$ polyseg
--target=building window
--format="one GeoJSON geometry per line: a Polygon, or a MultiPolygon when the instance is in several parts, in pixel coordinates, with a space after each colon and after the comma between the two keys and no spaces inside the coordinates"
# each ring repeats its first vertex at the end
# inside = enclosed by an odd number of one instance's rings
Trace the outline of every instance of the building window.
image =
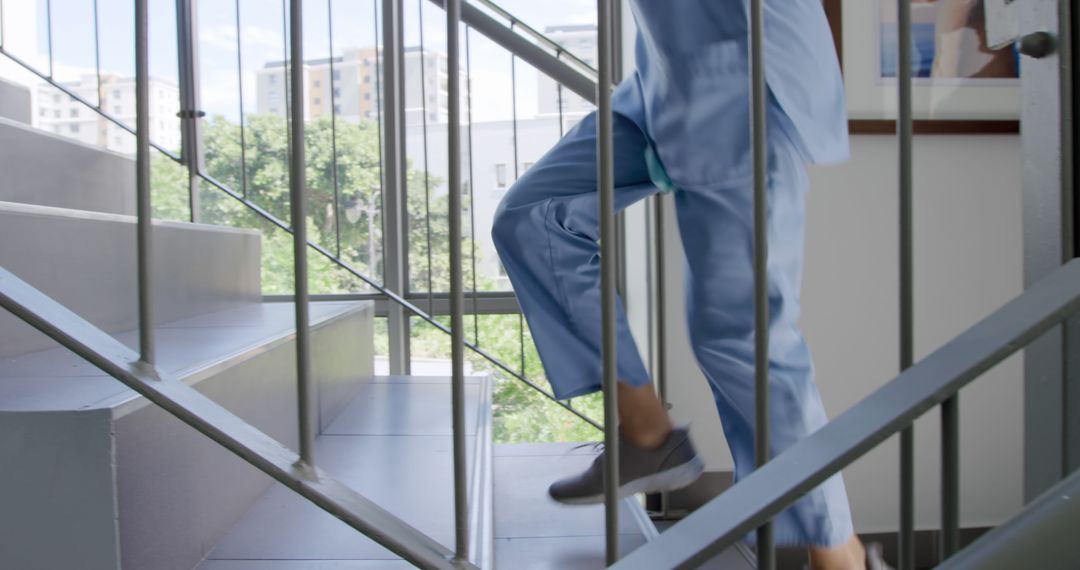
{"type": "Polygon", "coordinates": [[[499,188],[505,188],[507,185],[507,165],[504,163],[495,164],[496,186],[499,188]]]}
{"type": "Polygon", "coordinates": [[[365,75],[363,81],[365,82],[363,83],[369,84],[371,81],[371,76],[369,75],[365,75]]]}
{"type": "Polygon", "coordinates": [[[39,116],[43,117],[46,116],[46,111],[43,107],[42,109],[39,109],[39,116]]]}
{"type": "Polygon", "coordinates": [[[333,110],[334,114],[339,115],[341,114],[341,105],[337,104],[335,104],[333,108],[333,110]]]}
{"type": "Polygon", "coordinates": [[[278,77],[275,75],[270,75],[268,78],[268,82],[271,84],[276,84],[277,82],[278,77]]]}
{"type": "Polygon", "coordinates": [[[371,93],[369,92],[367,93],[365,93],[364,98],[366,100],[371,100],[371,93]]]}
{"type": "Polygon", "coordinates": [[[121,92],[119,89],[115,89],[114,91],[113,89],[113,98],[119,99],[121,96],[121,92]]]}
{"type": "Polygon", "coordinates": [[[114,136],[114,146],[118,148],[122,146],[122,139],[120,136],[116,136],[115,138],[114,136]]]}
{"type": "Polygon", "coordinates": [[[77,108],[70,108],[69,113],[70,117],[78,117],[79,113],[77,108]]]}
{"type": "Polygon", "coordinates": [[[320,105],[321,103],[321,98],[316,97],[316,98],[313,99],[313,104],[316,105],[320,105]]]}
{"type": "Polygon", "coordinates": [[[318,88],[319,87],[321,86],[321,81],[319,80],[314,80],[314,87],[318,88]]]}
{"type": "Polygon", "coordinates": [[[341,71],[336,69],[333,73],[332,79],[335,81],[340,81],[341,79],[341,71]]]}
{"type": "Polygon", "coordinates": [[[61,112],[59,109],[55,109],[57,110],[54,110],[54,118],[60,118],[61,116],[61,112]]]}
{"type": "Polygon", "coordinates": [[[340,88],[334,88],[333,91],[333,97],[338,98],[342,95],[341,94],[340,88]]]}
{"type": "Polygon", "coordinates": [[[53,102],[58,104],[61,100],[61,96],[58,94],[57,94],[53,96],[53,102]]]}
{"type": "Polygon", "coordinates": [[[118,115],[122,113],[122,107],[118,105],[113,107],[113,113],[118,115]]]}
{"type": "Polygon", "coordinates": [[[78,124],[69,124],[69,129],[71,133],[78,133],[80,130],[80,125],[78,124]]]}

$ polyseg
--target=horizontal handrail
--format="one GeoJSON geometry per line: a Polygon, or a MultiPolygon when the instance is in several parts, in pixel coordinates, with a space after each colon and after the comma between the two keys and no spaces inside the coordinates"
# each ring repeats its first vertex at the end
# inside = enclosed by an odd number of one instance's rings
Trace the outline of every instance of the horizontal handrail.
{"type": "Polygon", "coordinates": [[[1080,259],[1071,261],[910,368],[827,425],[790,448],[734,486],[613,567],[631,569],[690,568],[703,563],[766,522],[804,494],[916,420],[922,414],[956,394],[958,390],[1080,309],[1080,259]]]}
{"type": "Polygon", "coordinates": [[[1031,502],[1024,510],[1001,525],[987,533],[938,567],[939,570],[977,569],[982,570],[1012,570],[1018,568],[1038,568],[1044,570],[1080,568],[1080,541],[1076,541],[1077,525],[1080,520],[1080,471],[1076,471],[1031,502]]]}
{"type": "Polygon", "coordinates": [[[475,567],[462,561],[450,562],[454,554],[447,548],[316,467],[307,465],[294,451],[246,422],[182,381],[140,362],[140,355],[82,318],[4,269],[0,268],[0,305],[27,323],[232,452],[239,457],[386,548],[420,567],[446,569],[475,567]]]}
{"type": "MultiPolygon", "coordinates": [[[[468,3],[463,3],[461,13],[462,22],[502,47],[591,103],[596,104],[596,81],[577,70],[556,56],[552,55],[536,44],[529,41],[478,8],[468,3]]],[[[445,0],[429,0],[434,4],[445,9],[445,0]]]]}
{"type": "Polygon", "coordinates": [[[527,34],[545,46],[559,54],[565,54],[566,58],[592,78],[598,74],[597,69],[590,65],[575,54],[569,51],[551,39],[491,0],[475,0],[476,3],[484,6],[511,22],[512,27],[521,29],[527,34]]]}
{"type": "MultiPolygon", "coordinates": [[[[402,296],[389,290],[347,262],[341,259],[324,247],[308,239],[307,245],[337,266],[361,280],[377,291],[389,301],[398,304],[445,334],[450,334],[450,329],[439,322],[432,316],[402,296]]],[[[602,429],[601,424],[565,402],[558,400],[552,393],[513,369],[490,353],[473,343],[466,342],[466,347],[490,362],[504,373],[523,383],[544,397],[598,430],[602,429]]],[[[294,233],[291,226],[265,209],[211,176],[199,171],[197,177],[239,202],[247,208],[277,228],[290,234],[294,233]]],[[[35,69],[29,64],[0,48],[0,53],[41,78],[82,104],[94,109],[105,119],[133,133],[132,129],[117,119],[35,69]]],[[[151,145],[176,162],[182,162],[181,158],[157,145],[151,145]]]]}

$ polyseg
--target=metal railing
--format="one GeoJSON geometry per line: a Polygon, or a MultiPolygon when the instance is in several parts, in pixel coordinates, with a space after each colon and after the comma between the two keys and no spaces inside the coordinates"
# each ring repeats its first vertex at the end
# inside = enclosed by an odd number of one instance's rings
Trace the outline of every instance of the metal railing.
{"type": "MultiPolygon", "coordinates": [[[[391,373],[404,373],[408,371],[409,316],[417,317],[441,333],[452,335],[451,328],[435,319],[438,294],[429,286],[425,294],[410,294],[404,247],[407,222],[405,209],[404,96],[403,37],[401,33],[403,0],[383,0],[383,10],[378,11],[378,0],[372,0],[376,16],[381,16],[382,43],[376,42],[376,66],[382,66],[386,74],[376,71],[375,82],[381,82],[382,96],[376,100],[380,117],[380,170],[382,174],[383,231],[386,266],[382,283],[342,255],[339,234],[332,249],[304,236],[304,240],[314,252],[376,291],[367,298],[388,301],[387,312],[391,342],[391,373]],[[427,299],[425,311],[419,302],[427,299]]],[[[194,0],[176,0],[180,90],[181,154],[150,141],[150,147],[188,170],[190,221],[199,221],[200,184],[229,196],[276,229],[293,234],[294,226],[263,206],[248,191],[246,157],[242,156],[238,190],[208,173],[202,160],[203,150],[198,70],[194,0]]],[[[502,10],[499,15],[508,19],[510,27],[476,7],[466,4],[461,7],[467,45],[470,30],[475,29],[502,47],[513,50],[511,58],[519,58],[556,79],[560,91],[565,87],[576,93],[589,88],[587,100],[595,100],[595,82],[586,75],[589,67],[567,51],[549,53],[548,47],[558,45],[502,10]],[[514,31],[517,26],[542,39],[537,46],[514,31]],[[568,65],[563,59],[581,64],[568,65]]],[[[466,348],[491,364],[496,371],[522,384],[598,430],[602,424],[574,407],[573,402],[558,401],[550,391],[526,375],[523,363],[517,369],[479,344],[478,324],[474,324],[474,341],[465,343],[466,348]]],[[[136,136],[138,131],[97,102],[88,101],[53,75],[53,53],[48,53],[48,71],[41,70],[0,43],[0,53],[113,124],[136,136]]],[[[511,292],[488,293],[477,291],[466,294],[473,315],[482,312],[481,303],[520,311],[515,304],[503,302],[513,297],[511,292]]],[[[241,22],[238,2],[236,18],[238,72],[241,72],[239,53],[241,22]]],[[[289,152],[294,153],[298,135],[288,123],[289,152]]],[[[339,231],[340,201],[336,195],[334,202],[335,233],[339,231]]],[[[245,121],[242,113],[239,128],[242,153],[245,147],[245,121]]],[[[431,252],[430,214],[426,216],[427,252],[431,252]]],[[[292,106],[296,97],[287,89],[284,94],[287,106],[292,106]]],[[[290,33],[289,18],[283,13],[283,33],[290,33]]],[[[98,19],[93,19],[95,43],[99,43],[98,19]]],[[[519,330],[524,354],[524,322],[519,330]]],[[[97,92],[101,92],[101,75],[99,66],[97,92]]],[[[471,262],[476,277],[475,250],[471,262]]],[[[475,223],[469,226],[475,242],[475,223]]],[[[429,196],[425,196],[425,208],[430,208],[429,196]]],[[[334,191],[338,190],[334,166],[334,191]]],[[[441,8],[445,2],[430,0],[441,8]]],[[[469,144],[470,170],[473,153],[469,144]]],[[[51,19],[44,28],[51,32],[51,19]]],[[[423,98],[425,119],[427,98],[423,98]]],[[[293,173],[294,156],[289,168],[293,173]]],[[[374,36],[379,40],[378,25],[374,36]]],[[[562,124],[560,99],[560,130],[562,124]]],[[[471,138],[471,118],[468,131],[471,138]]]]}
{"type": "MultiPolygon", "coordinates": [[[[954,398],[960,389],[1073,314],[1080,312],[1080,260],[1073,260],[919,362],[813,434],[800,441],[652,541],[626,557],[615,568],[694,568],[736,542],[825,480],[904,429],[929,410],[954,398]]],[[[943,512],[943,527],[956,523],[943,512]]],[[[947,449],[955,456],[948,462],[955,466],[956,446],[947,449]]],[[[943,562],[953,553],[941,552],[943,562]]],[[[954,475],[942,472],[943,480],[954,475]]]]}
{"type": "MultiPolygon", "coordinates": [[[[150,152],[148,103],[147,0],[135,0],[138,122],[132,131],[137,137],[140,354],[135,354],[11,276],[0,271],[0,304],[259,468],[410,561],[425,567],[466,567],[469,553],[464,469],[463,362],[466,347],[598,428],[597,424],[464,338],[464,301],[461,242],[462,199],[459,22],[465,22],[573,92],[598,104],[598,168],[601,239],[602,341],[604,405],[606,537],[607,563],[626,568],[683,568],[699,564],[754,530],[758,531],[760,568],[775,565],[770,519],[800,496],[894,434],[901,433],[901,569],[913,568],[913,421],[939,404],[942,412],[943,560],[958,550],[957,392],[969,382],[1080,308],[1080,261],[1071,262],[923,360],[913,364],[912,275],[912,116],[910,49],[910,0],[898,1],[899,45],[901,268],[901,375],[841,416],[770,462],[768,455],[768,337],[766,211],[766,102],[763,0],[750,0],[754,185],[755,377],[756,400],[755,445],[758,470],[655,540],[618,563],[617,489],[618,485],[615,317],[615,232],[611,88],[613,81],[613,0],[597,0],[599,62],[595,81],[560,49],[552,56],[538,33],[510,16],[509,26],[461,0],[430,0],[446,10],[449,71],[450,258],[449,327],[431,316],[434,296],[428,287],[428,313],[402,295],[407,278],[400,269],[382,285],[324,246],[307,239],[305,228],[304,90],[301,0],[290,0],[289,107],[291,225],[284,222],[246,196],[209,176],[188,154],[198,143],[184,144],[184,157],[156,147],[172,159],[188,163],[192,184],[203,181],[221,190],[276,227],[293,234],[301,453],[296,455],[209,402],[197,398],[154,369],[153,316],[150,311],[150,152]],[[390,302],[390,336],[406,334],[408,312],[452,337],[456,551],[451,552],[322,474],[314,467],[308,327],[307,254],[308,247],[369,285],[390,302]],[[520,35],[519,28],[539,43],[520,35]]],[[[381,135],[384,201],[398,233],[403,230],[405,169],[401,0],[382,0],[385,123],[381,135]]],[[[1,52],[118,125],[123,123],[53,80],[51,51],[47,75],[0,47],[1,52]]],[[[184,108],[187,137],[197,136],[197,107],[184,108]]],[[[509,15],[486,0],[479,0],[502,17],[509,15]]],[[[404,253],[390,247],[387,255],[400,258],[404,253]]],[[[190,24],[190,1],[177,2],[185,7],[190,24]]]]}

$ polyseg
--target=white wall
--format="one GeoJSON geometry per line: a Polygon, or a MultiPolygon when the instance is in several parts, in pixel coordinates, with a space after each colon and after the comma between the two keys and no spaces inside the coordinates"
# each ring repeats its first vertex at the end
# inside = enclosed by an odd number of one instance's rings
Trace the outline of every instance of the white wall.
{"type": "MultiPolygon", "coordinates": [[[[896,141],[892,136],[854,136],[852,161],[843,166],[811,169],[812,190],[808,197],[807,261],[803,292],[803,327],[814,354],[819,385],[830,417],[835,417],[896,376],[898,369],[898,254],[896,141]]],[[[1015,136],[919,136],[915,146],[915,285],[917,358],[921,358],[1022,291],[1019,139],[1015,136]]],[[[978,380],[961,395],[961,498],[963,526],[995,525],[1020,508],[1022,496],[1022,380],[1020,356],[1012,358],[978,380]]],[[[673,215],[666,224],[669,316],[669,389],[678,421],[691,421],[712,470],[730,470],[732,465],[704,379],[697,369],[687,342],[681,297],[682,261],[673,215]]],[[[898,451],[895,438],[844,471],[859,532],[883,531],[897,528],[898,451]]],[[[932,411],[917,424],[916,456],[917,524],[930,529],[939,524],[939,477],[938,412],[932,411]]]]}

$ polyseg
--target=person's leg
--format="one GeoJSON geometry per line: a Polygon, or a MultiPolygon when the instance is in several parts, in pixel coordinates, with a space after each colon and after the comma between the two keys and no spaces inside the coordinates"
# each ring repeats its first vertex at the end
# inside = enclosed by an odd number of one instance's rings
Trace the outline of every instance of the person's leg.
{"type": "MultiPolygon", "coordinates": [[[[677,192],[676,197],[677,214],[687,260],[686,307],[691,339],[697,360],[710,384],[734,460],[736,481],[754,471],[754,375],[753,186],[742,184],[733,187],[677,192]]],[[[827,420],[814,380],[809,350],[797,325],[803,253],[804,195],[808,185],[804,165],[793,148],[778,135],[771,144],[768,229],[769,248],[770,388],[770,449],[774,456],[825,424],[827,420]]],[[[838,475],[812,491],[774,519],[776,543],[851,553],[853,532],[846,492],[838,475]]]]}
{"type": "MultiPolygon", "coordinates": [[[[600,389],[600,305],[595,114],[589,115],[518,180],[499,204],[491,235],[530,327],[547,376],[559,399],[583,395],[600,389]]],[[[647,372],[636,349],[620,304],[618,308],[618,357],[620,417],[625,437],[644,445],[658,444],[671,429],[666,413],[655,394],[647,372]]],[[[658,190],[650,181],[644,158],[647,141],[633,121],[614,114],[616,208],[620,210],[658,190]]]]}

